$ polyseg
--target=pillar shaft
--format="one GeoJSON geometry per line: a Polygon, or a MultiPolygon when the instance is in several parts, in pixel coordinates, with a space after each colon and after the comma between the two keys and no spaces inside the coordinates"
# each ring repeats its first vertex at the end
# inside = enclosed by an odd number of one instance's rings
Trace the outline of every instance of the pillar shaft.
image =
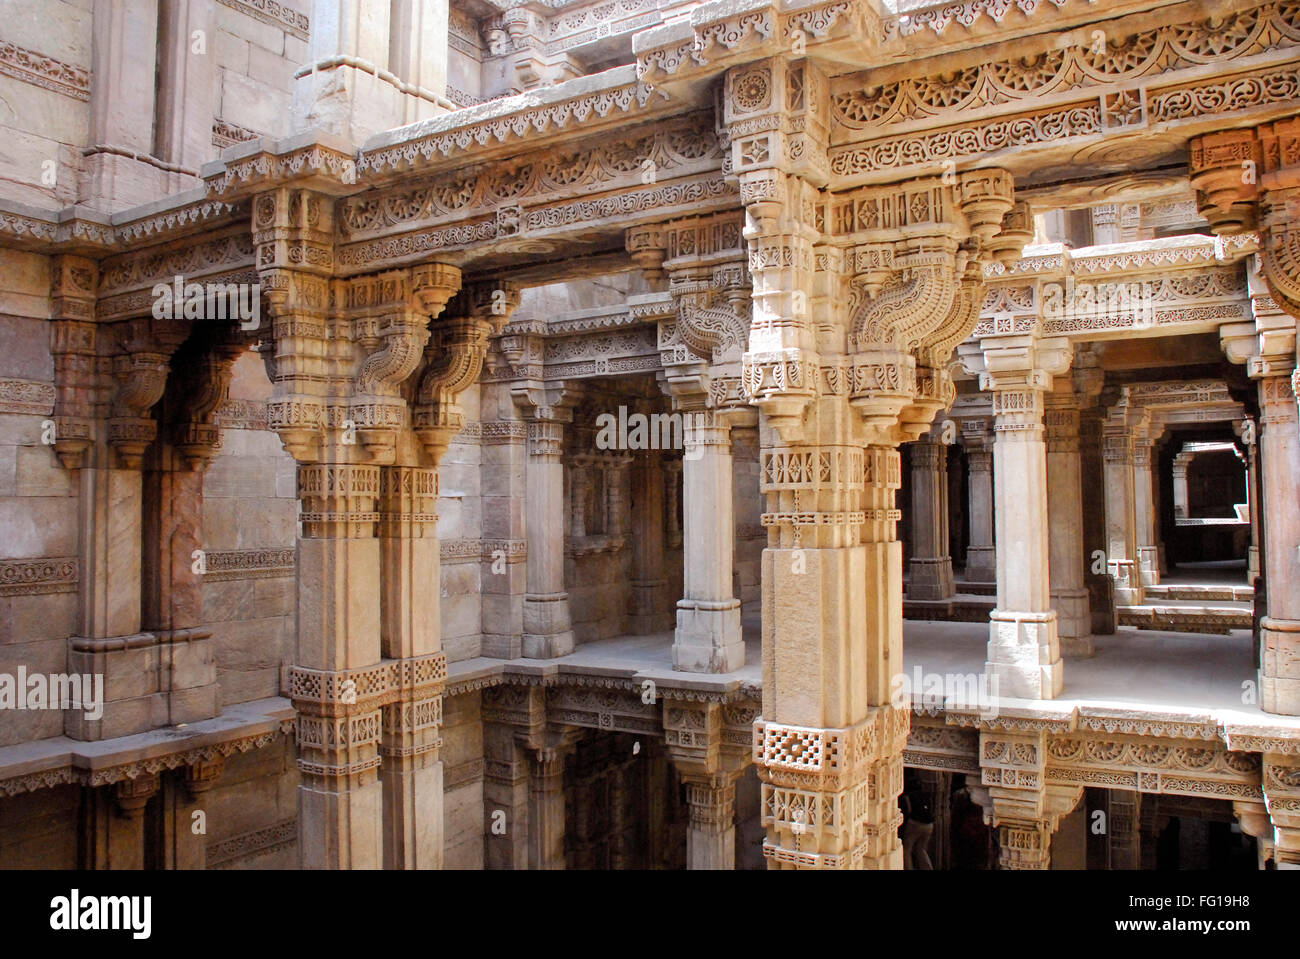
{"type": "Polygon", "coordinates": [[[911,446],[912,516],[913,545],[909,568],[908,598],[918,600],[948,600],[955,594],[949,544],[947,478],[947,450],[933,430],[911,446]]]}
{"type": "Polygon", "coordinates": [[[381,628],[380,543],[375,534],[375,511],[380,489],[380,467],[318,463],[298,466],[298,486],[302,509],[297,554],[298,601],[296,665],[291,672],[291,693],[298,711],[300,851],[303,869],[378,868],[383,864],[383,796],[378,774],[381,710],[373,690],[384,691],[386,670],[379,665],[381,628]]]}
{"type": "Polygon", "coordinates": [[[1134,511],[1136,524],[1139,573],[1143,587],[1158,585],[1160,580],[1158,540],[1157,534],[1158,522],[1156,511],[1153,470],[1154,446],[1149,437],[1135,438],[1133,450],[1134,490],[1134,511]]]}
{"type": "Polygon", "coordinates": [[[967,551],[966,568],[966,580],[974,582],[992,582],[996,580],[997,568],[994,541],[994,520],[992,452],[983,445],[977,448],[972,444],[967,453],[969,484],[970,544],[967,551]]]}
{"type": "Polygon", "coordinates": [[[744,665],[744,644],[741,636],[740,605],[733,592],[734,529],[732,503],[732,460],[728,425],[708,410],[684,414],[687,423],[683,459],[684,597],[677,605],[677,624],[673,647],[673,669],[692,672],[730,672],[744,665]]]}
{"type": "Polygon", "coordinates": [[[530,757],[529,808],[529,828],[530,834],[529,867],[535,870],[565,870],[564,836],[565,830],[564,791],[563,787],[564,755],[559,749],[547,748],[533,751],[530,757]]]}
{"type": "Polygon", "coordinates": [[[1064,678],[1060,658],[1056,611],[1052,608],[1049,582],[1048,511],[1046,450],[1043,438],[1043,390],[1029,381],[1024,386],[995,390],[995,515],[998,541],[997,560],[998,604],[991,617],[986,669],[1002,696],[1049,700],[1062,692],[1064,678]]]}
{"type": "Polygon", "coordinates": [[[664,573],[664,478],[658,451],[642,451],[636,454],[631,473],[631,489],[634,538],[632,543],[633,565],[630,629],[634,634],[644,635],[665,631],[671,627],[671,617],[666,608],[667,582],[664,573]]]}
{"type": "Polygon", "coordinates": [[[443,860],[443,769],[439,753],[445,659],[441,651],[438,591],[427,587],[440,581],[440,561],[434,510],[438,493],[437,469],[394,466],[382,469],[379,534],[381,561],[381,641],[383,657],[394,662],[394,701],[384,707],[381,775],[384,805],[384,866],[395,869],[439,869],[443,860]]]}
{"type": "Polygon", "coordinates": [[[734,823],[735,781],[727,776],[717,776],[701,781],[686,780],[685,789],[689,818],[687,837],[687,861],[689,870],[731,870],[735,868],[735,828],[734,823]]]}
{"type": "Polygon", "coordinates": [[[1123,417],[1116,418],[1113,414],[1106,422],[1104,440],[1106,515],[1107,567],[1115,581],[1115,600],[1117,605],[1139,605],[1143,596],[1138,558],[1132,441],[1127,424],[1123,417]]]}
{"type": "Polygon", "coordinates": [[[1088,590],[1085,584],[1085,562],[1079,429],[1079,411],[1072,406],[1072,396],[1065,406],[1054,402],[1045,411],[1046,437],[1046,469],[1048,496],[1048,515],[1051,601],[1058,618],[1058,634],[1062,655],[1089,657],[1094,651],[1088,590]]]}
{"type": "Polygon", "coordinates": [[[1300,588],[1300,498],[1297,494],[1297,478],[1300,474],[1300,433],[1297,429],[1297,404],[1289,375],[1274,375],[1261,378],[1259,387],[1261,432],[1259,449],[1262,510],[1265,526],[1263,562],[1267,587],[1267,617],[1261,621],[1261,706],[1265,711],[1289,715],[1300,715],[1300,588]]]}
{"type": "Polygon", "coordinates": [[[528,539],[527,568],[527,588],[523,611],[523,656],[530,658],[554,658],[573,652],[574,644],[567,593],[564,589],[564,465],[562,455],[563,424],[557,420],[535,419],[528,426],[528,451],[525,525],[528,539]]]}

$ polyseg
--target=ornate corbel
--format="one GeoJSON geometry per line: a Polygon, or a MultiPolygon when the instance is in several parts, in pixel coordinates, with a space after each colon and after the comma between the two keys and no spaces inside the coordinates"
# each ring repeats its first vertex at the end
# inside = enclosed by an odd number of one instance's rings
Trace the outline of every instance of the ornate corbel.
{"type": "Polygon", "coordinates": [[[464,289],[448,309],[449,319],[441,325],[426,354],[427,365],[420,377],[415,399],[414,422],[416,435],[437,464],[452,438],[464,426],[464,416],[457,402],[460,395],[479,378],[487,352],[489,338],[502,330],[520,302],[521,290],[514,284],[502,281],[475,284],[464,289]]]}
{"type": "Polygon", "coordinates": [[[169,359],[188,332],[175,321],[142,319],[129,321],[123,325],[121,351],[112,358],[112,370],[117,386],[112,403],[108,438],[119,468],[139,469],[144,452],[157,436],[157,424],[149,413],[163,396],[169,370],[169,359]]]}
{"type": "Polygon", "coordinates": [[[201,353],[181,362],[175,370],[178,383],[184,391],[179,411],[170,428],[170,440],[181,454],[188,470],[202,470],[211,462],[221,447],[221,429],[213,423],[215,412],[228,397],[234,362],[243,350],[243,344],[227,341],[211,344],[201,353]]]}

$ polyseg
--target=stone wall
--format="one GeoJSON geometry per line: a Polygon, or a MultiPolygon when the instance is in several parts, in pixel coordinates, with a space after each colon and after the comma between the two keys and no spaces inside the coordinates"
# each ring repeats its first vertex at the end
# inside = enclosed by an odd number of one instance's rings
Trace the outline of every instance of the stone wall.
{"type": "MultiPolygon", "coordinates": [[[[0,249],[0,276],[5,277],[0,292],[0,532],[0,673],[14,674],[20,665],[33,674],[65,671],[67,638],[77,632],[78,536],[75,474],[62,469],[52,447],[42,439],[52,439],[53,365],[48,346],[49,262],[45,256],[0,249]]],[[[0,746],[60,735],[64,722],[59,710],[8,710],[0,727],[0,746]]]]}

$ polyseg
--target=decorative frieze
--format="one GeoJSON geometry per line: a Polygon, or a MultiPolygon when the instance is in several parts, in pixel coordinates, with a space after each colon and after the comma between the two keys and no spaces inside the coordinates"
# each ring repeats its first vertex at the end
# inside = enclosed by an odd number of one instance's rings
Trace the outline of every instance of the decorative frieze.
{"type": "Polygon", "coordinates": [[[28,49],[9,41],[0,41],[0,74],[83,101],[90,100],[91,74],[89,70],[78,67],[28,49]]]}
{"type": "Polygon", "coordinates": [[[214,550],[204,552],[204,578],[213,582],[235,580],[292,577],[295,571],[295,548],[285,548],[214,550]]]}
{"type": "Polygon", "coordinates": [[[15,379],[0,379],[0,413],[12,413],[49,415],[53,412],[55,397],[55,389],[53,384],[44,382],[15,379]]]}
{"type": "Polygon", "coordinates": [[[218,0],[224,5],[238,12],[262,22],[281,29],[301,40],[309,40],[310,20],[308,16],[276,0],[218,0]]]}
{"type": "Polygon", "coordinates": [[[207,869],[220,870],[234,868],[258,856],[267,855],[296,845],[298,838],[298,821],[296,817],[280,821],[269,826],[227,839],[207,844],[205,864],[207,869]]]}
{"type": "Polygon", "coordinates": [[[74,557],[23,559],[0,559],[0,596],[29,595],[70,592],[76,592],[78,583],[78,560],[74,557]]]}

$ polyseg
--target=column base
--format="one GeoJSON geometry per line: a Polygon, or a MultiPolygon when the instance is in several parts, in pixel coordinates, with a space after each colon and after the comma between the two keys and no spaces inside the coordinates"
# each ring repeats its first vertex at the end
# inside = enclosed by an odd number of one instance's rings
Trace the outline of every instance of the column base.
{"type": "Polygon", "coordinates": [[[1040,612],[1021,612],[996,609],[990,615],[990,634],[986,672],[996,684],[992,689],[995,696],[1028,699],[1053,699],[1062,692],[1064,676],[1057,629],[1056,611],[1040,612]]]}
{"type": "Polygon", "coordinates": [[[1266,617],[1261,620],[1261,661],[1260,676],[1261,708],[1266,712],[1283,715],[1300,715],[1300,621],[1275,619],[1266,617]]]}
{"type": "Polygon", "coordinates": [[[523,607],[523,624],[522,653],[524,658],[548,659],[566,655],[574,651],[576,643],[571,627],[567,592],[549,594],[526,594],[523,607]]]}
{"type": "Polygon", "coordinates": [[[745,651],[741,629],[741,609],[739,601],[735,599],[717,603],[692,600],[680,600],[677,609],[677,622],[673,647],[673,669],[679,671],[713,673],[731,672],[742,667],[745,661],[745,651]]]}
{"type": "Polygon", "coordinates": [[[951,557],[946,557],[920,559],[914,558],[910,561],[907,594],[908,599],[933,601],[951,599],[955,594],[951,557]]]}
{"type": "Polygon", "coordinates": [[[996,583],[996,553],[994,547],[973,547],[968,548],[966,556],[965,579],[971,582],[979,582],[996,583]]]}
{"type": "Polygon", "coordinates": [[[1141,546],[1139,550],[1139,574],[1141,583],[1143,587],[1160,585],[1160,561],[1157,546],[1141,546]]]}
{"type": "Polygon", "coordinates": [[[665,608],[664,600],[667,587],[666,581],[662,580],[652,581],[633,581],[631,595],[631,612],[629,616],[629,631],[636,635],[649,635],[664,632],[673,628],[673,617],[671,611],[665,608]]]}
{"type": "Polygon", "coordinates": [[[1135,563],[1130,560],[1121,560],[1108,562],[1108,570],[1114,578],[1114,601],[1117,606],[1140,605],[1144,599],[1140,571],[1135,563]]]}
{"type": "Polygon", "coordinates": [[[1095,647],[1091,632],[1090,593],[1085,589],[1054,591],[1051,596],[1053,608],[1057,612],[1059,645],[1061,655],[1076,658],[1087,658],[1095,654],[1095,647]]]}

